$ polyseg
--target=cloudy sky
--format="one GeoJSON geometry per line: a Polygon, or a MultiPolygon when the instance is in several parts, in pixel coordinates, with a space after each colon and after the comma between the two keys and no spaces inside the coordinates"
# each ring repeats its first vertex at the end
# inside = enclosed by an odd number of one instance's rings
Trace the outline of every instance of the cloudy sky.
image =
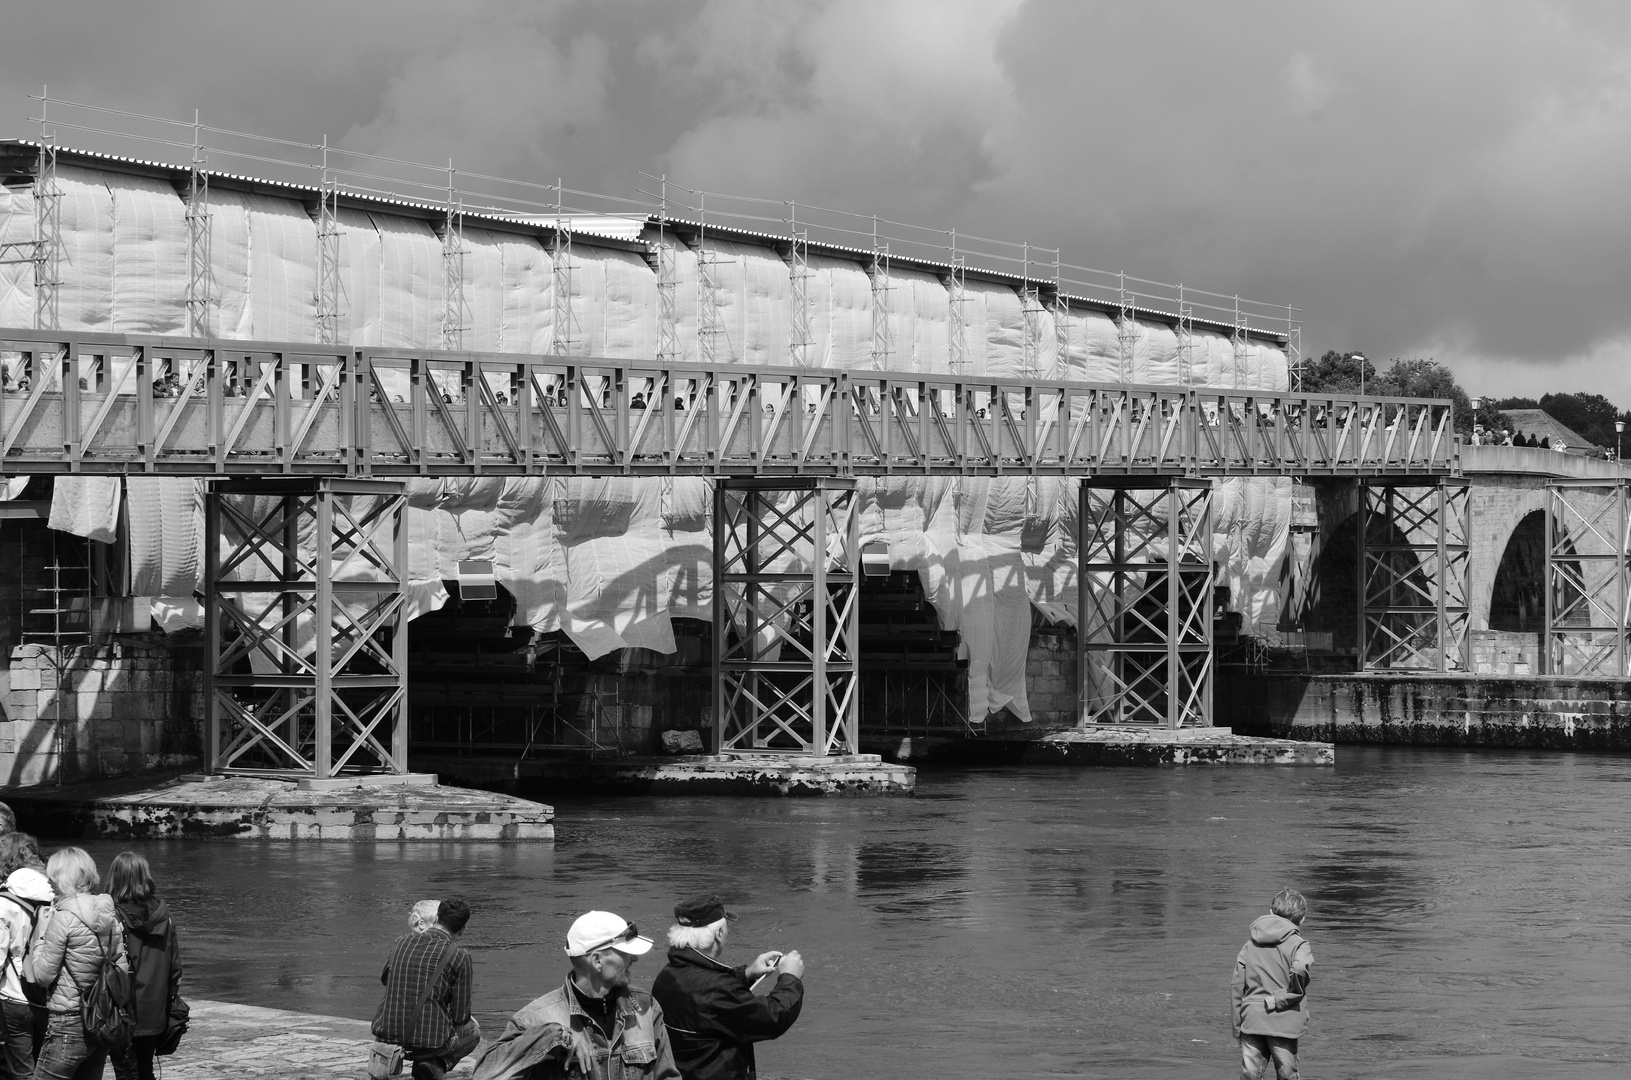
{"type": "MultiPolygon", "coordinates": [[[[1069,261],[1303,308],[1306,352],[1359,348],[1374,358],[1427,355],[1450,363],[1473,394],[1591,388],[1631,404],[1631,4],[1607,2],[1111,3],[1064,0],[545,0],[484,3],[89,3],[55,0],[11,21],[0,49],[0,134],[32,136],[30,92],[185,118],[197,107],[208,124],[422,160],[454,160],[460,168],[632,196],[642,169],[696,188],[815,203],[1061,248],[1069,261]]],[[[65,144],[100,146],[93,137],[64,133],[65,144]]]]}

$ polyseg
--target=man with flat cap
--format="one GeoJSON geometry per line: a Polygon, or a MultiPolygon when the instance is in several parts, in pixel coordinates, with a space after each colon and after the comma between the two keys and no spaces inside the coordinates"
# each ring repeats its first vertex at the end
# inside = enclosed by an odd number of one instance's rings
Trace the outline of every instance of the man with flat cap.
{"type": "Polygon", "coordinates": [[[662,1007],[677,1064],[684,1080],[756,1080],[754,1043],[778,1038],[791,1028],[801,1012],[804,963],[797,952],[765,952],[743,967],[731,967],[719,959],[726,943],[729,922],[735,918],[716,895],[701,895],[682,902],[675,909],[676,924],[668,929],[668,964],[653,981],[652,995],[662,1007]],[[765,978],[767,993],[755,994],[754,983],[765,978]]]}
{"type": "Polygon", "coordinates": [[[577,919],[568,931],[566,952],[573,967],[563,986],[527,1004],[513,1015],[498,1039],[484,1047],[474,1069],[477,1080],[563,1080],[569,1074],[589,1080],[679,1080],[660,1006],[647,994],[629,987],[630,968],[652,947],[652,940],[639,935],[637,926],[608,911],[589,911],[577,919]]]}

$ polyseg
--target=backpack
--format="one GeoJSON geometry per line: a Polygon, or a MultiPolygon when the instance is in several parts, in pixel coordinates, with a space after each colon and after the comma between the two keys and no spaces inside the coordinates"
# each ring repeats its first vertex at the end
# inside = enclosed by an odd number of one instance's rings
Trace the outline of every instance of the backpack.
{"type": "Polygon", "coordinates": [[[103,956],[99,972],[88,987],[81,987],[81,1015],[85,1041],[92,1049],[115,1049],[128,1045],[134,1032],[135,1020],[133,981],[131,975],[113,963],[100,937],[81,919],[82,924],[92,933],[103,956]]]}
{"type": "MultiPolygon", "coordinates": [[[[49,905],[49,901],[32,901],[0,888],[0,898],[9,901],[29,917],[30,923],[29,935],[22,952],[22,959],[26,960],[39,936],[39,911],[49,905]]],[[[24,968],[19,965],[17,969],[19,983],[26,1000],[32,1005],[43,1007],[47,1004],[50,989],[29,979],[24,968]]],[[[0,966],[0,975],[3,975],[4,967],[12,962],[8,948],[5,961],[0,966]]]]}

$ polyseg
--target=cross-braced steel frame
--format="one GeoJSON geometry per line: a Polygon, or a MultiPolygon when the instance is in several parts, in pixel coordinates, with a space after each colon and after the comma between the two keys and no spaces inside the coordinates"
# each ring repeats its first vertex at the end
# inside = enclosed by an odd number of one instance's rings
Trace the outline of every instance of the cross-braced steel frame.
{"type": "Polygon", "coordinates": [[[857,753],[859,598],[858,502],[853,480],[839,478],[721,479],[714,494],[714,601],[713,622],[716,746],[719,753],[762,752],[819,755],[857,753]]]}
{"type": "Polygon", "coordinates": [[[1623,482],[1555,480],[1548,482],[1545,548],[1545,609],[1543,667],[1545,675],[1628,678],[1631,650],[1628,646],[1628,606],[1631,602],[1631,499],[1623,482]]]}
{"type": "Polygon", "coordinates": [[[404,484],[391,481],[317,479],[218,482],[207,497],[207,754],[212,771],[330,779],[344,772],[407,772],[405,577],[407,545],[404,484]]]}
{"type": "Polygon", "coordinates": [[[1209,480],[1174,478],[1126,480],[1096,477],[1083,481],[1080,496],[1078,641],[1082,724],[1138,724],[1164,727],[1211,726],[1213,653],[1212,602],[1215,576],[1211,519],[1213,487],[1209,480]]]}
{"type": "Polygon", "coordinates": [[[1469,488],[1464,480],[1444,478],[1432,483],[1393,483],[1381,478],[1360,480],[1357,555],[1358,562],[1360,662],[1362,670],[1444,672],[1469,670],[1469,631],[1468,582],[1469,488]]]}

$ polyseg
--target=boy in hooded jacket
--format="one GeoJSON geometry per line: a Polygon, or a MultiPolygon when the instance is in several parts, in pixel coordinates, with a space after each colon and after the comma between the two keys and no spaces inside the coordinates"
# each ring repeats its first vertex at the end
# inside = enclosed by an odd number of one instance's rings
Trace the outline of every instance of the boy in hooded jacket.
{"type": "Polygon", "coordinates": [[[1306,914],[1306,901],[1300,893],[1288,888],[1278,893],[1271,904],[1271,913],[1252,922],[1249,939],[1237,957],[1231,988],[1233,1031],[1240,1044],[1243,1080],[1258,1080],[1272,1059],[1279,1080],[1298,1080],[1298,1042],[1310,1017],[1305,998],[1313,961],[1312,948],[1299,931],[1306,914]]]}

